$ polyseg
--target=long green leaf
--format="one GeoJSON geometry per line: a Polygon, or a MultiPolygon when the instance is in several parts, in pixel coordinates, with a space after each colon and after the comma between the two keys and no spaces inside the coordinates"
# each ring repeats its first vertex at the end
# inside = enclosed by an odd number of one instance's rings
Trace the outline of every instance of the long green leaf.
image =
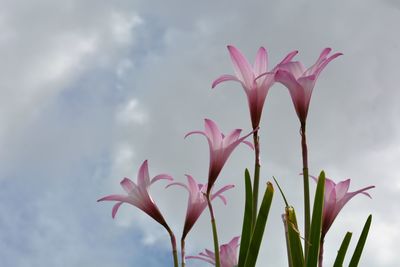
{"type": "Polygon", "coordinates": [[[246,192],[245,206],[243,222],[241,238],[239,256],[239,261],[238,265],[239,267],[243,267],[246,260],[247,253],[252,233],[252,205],[253,201],[251,180],[250,175],[248,169],[246,169],[245,172],[245,194],[246,192]]]}
{"type": "Polygon", "coordinates": [[[254,267],[256,263],[261,244],[268,216],[272,201],[274,190],[272,184],[268,181],[266,190],[264,194],[263,198],[257,217],[255,226],[254,231],[251,237],[250,245],[248,250],[244,267],[254,267]]]}
{"type": "Polygon", "coordinates": [[[285,210],[286,224],[288,232],[288,236],[289,250],[290,255],[288,255],[291,259],[290,261],[294,267],[303,267],[304,265],[304,258],[301,240],[300,238],[300,234],[298,228],[296,216],[295,211],[293,207],[287,207],[285,210]]]}
{"type": "Polygon", "coordinates": [[[352,235],[352,233],[351,232],[347,232],[343,240],[341,245],[334,263],[333,267],[342,267],[343,265],[344,259],[350,242],[352,235]]]}
{"type": "Polygon", "coordinates": [[[324,202],[324,194],[325,174],[323,170],[319,176],[314,201],[312,217],[310,232],[310,235],[307,241],[307,236],[305,242],[309,242],[309,248],[307,257],[306,262],[306,267],[316,267],[318,262],[319,252],[319,246],[321,237],[322,217],[323,208],[324,202]]]}
{"type": "Polygon", "coordinates": [[[355,249],[355,251],[350,261],[349,266],[350,267],[354,267],[358,266],[359,261],[365,244],[369,231],[372,219],[372,215],[369,215],[364,226],[361,234],[355,249]]]}

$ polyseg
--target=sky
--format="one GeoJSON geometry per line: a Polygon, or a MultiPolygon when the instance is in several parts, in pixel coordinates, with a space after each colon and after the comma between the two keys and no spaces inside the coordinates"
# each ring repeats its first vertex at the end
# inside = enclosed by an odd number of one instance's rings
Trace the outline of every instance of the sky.
{"type": "MultiPolygon", "coordinates": [[[[329,47],[345,55],[331,62],[319,78],[312,97],[308,119],[309,173],[317,174],[323,169],[335,181],[351,178],[350,191],[374,184],[370,199],[360,195],[348,203],[336,220],[325,239],[325,264],[330,267],[346,231],[353,231],[352,251],[368,214],[374,215],[371,230],[360,264],[367,267],[377,266],[394,267],[400,264],[394,248],[400,236],[400,218],[396,204],[400,203],[400,178],[397,171],[400,154],[400,101],[398,68],[400,39],[397,26],[400,22],[400,4],[394,0],[347,0],[329,1],[307,0],[285,1],[178,1],[126,0],[104,1],[84,0],[56,1],[52,0],[16,1],[0,0],[0,187],[0,265],[8,267],[53,266],[117,267],[140,266],[167,266],[171,261],[168,236],[158,224],[133,206],[123,205],[113,221],[111,214],[112,203],[96,203],[101,196],[123,192],[119,184],[124,176],[135,180],[139,166],[145,159],[149,160],[150,174],[169,173],[178,181],[185,181],[184,174],[190,174],[204,183],[208,170],[208,150],[206,141],[199,137],[183,138],[188,131],[203,129],[203,118],[213,118],[225,133],[237,127],[249,132],[251,127],[245,96],[239,84],[226,83],[211,91],[211,82],[220,75],[233,72],[226,45],[236,45],[252,62],[259,47],[264,46],[268,51],[270,67],[280,61],[289,51],[300,50],[296,58],[307,66],[312,65],[324,47],[329,47]]],[[[262,184],[276,176],[300,218],[302,211],[302,189],[299,123],[286,88],[276,83],[268,94],[260,127],[262,184]]],[[[233,154],[221,173],[216,186],[234,183],[236,188],[226,193],[228,206],[214,202],[221,244],[240,234],[244,199],[243,170],[253,165],[253,152],[241,145],[233,154]]],[[[281,215],[284,207],[282,199],[275,194],[257,266],[287,266],[281,215]]],[[[160,209],[178,237],[182,229],[187,201],[187,192],[178,188],[165,189],[161,181],[152,187],[151,192],[160,209]]],[[[187,254],[196,254],[212,244],[208,214],[204,213],[189,235],[187,241],[187,254]]],[[[207,265],[193,260],[188,262],[188,267],[207,265]]]]}

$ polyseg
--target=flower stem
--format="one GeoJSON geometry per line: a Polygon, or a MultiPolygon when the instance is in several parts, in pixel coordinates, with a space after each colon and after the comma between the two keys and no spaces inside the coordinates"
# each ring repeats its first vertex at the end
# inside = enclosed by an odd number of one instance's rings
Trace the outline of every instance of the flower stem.
{"type": "Polygon", "coordinates": [[[309,245],[309,239],[310,217],[310,205],[309,186],[308,163],[308,155],[306,139],[306,126],[305,122],[301,122],[301,138],[302,150],[303,170],[303,174],[304,196],[304,227],[305,229],[304,234],[305,240],[304,244],[305,258],[307,258],[309,245]]]}
{"type": "Polygon", "coordinates": [[[258,200],[259,183],[260,169],[260,150],[259,141],[258,130],[256,130],[253,134],[253,138],[255,154],[255,161],[254,174],[253,195],[253,202],[252,211],[253,209],[252,215],[253,213],[252,220],[252,229],[254,229],[257,216],[258,200]]]}
{"type": "Polygon", "coordinates": [[[218,236],[217,232],[216,223],[214,215],[213,208],[211,202],[210,196],[208,193],[207,197],[208,207],[210,212],[212,229],[213,233],[214,244],[215,262],[215,267],[220,267],[220,258],[219,247],[218,236]]]}
{"type": "Polygon", "coordinates": [[[323,266],[323,258],[324,242],[324,237],[321,237],[320,244],[319,258],[319,262],[318,266],[321,267],[323,266]]]}
{"type": "Polygon", "coordinates": [[[174,263],[174,267],[179,267],[177,251],[176,240],[175,236],[171,229],[167,226],[167,230],[170,236],[172,248],[173,259],[174,263]]]}
{"type": "Polygon", "coordinates": [[[185,259],[185,240],[183,237],[181,240],[181,266],[184,267],[185,267],[186,264],[185,259]]]}

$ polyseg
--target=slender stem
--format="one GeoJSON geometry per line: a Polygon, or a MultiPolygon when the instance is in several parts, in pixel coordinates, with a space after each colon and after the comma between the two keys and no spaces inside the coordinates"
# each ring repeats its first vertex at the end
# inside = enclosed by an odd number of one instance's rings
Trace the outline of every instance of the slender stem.
{"type": "Polygon", "coordinates": [[[185,267],[186,264],[185,259],[185,240],[183,237],[181,240],[181,266],[184,267],[185,267]]]}
{"type": "Polygon", "coordinates": [[[211,202],[210,196],[208,193],[207,197],[208,207],[210,212],[212,229],[214,242],[215,263],[215,267],[220,267],[220,258],[219,247],[217,230],[216,223],[214,215],[213,208],[211,202]]]}
{"type": "Polygon", "coordinates": [[[323,266],[323,260],[324,244],[324,237],[321,237],[320,244],[319,258],[319,262],[318,266],[321,267],[323,266]]]}
{"type": "Polygon", "coordinates": [[[252,229],[254,229],[257,216],[258,202],[259,181],[260,171],[260,148],[259,141],[258,130],[253,133],[253,137],[255,156],[254,179],[253,190],[253,202],[252,211],[253,209],[252,215],[253,213],[252,220],[252,229]]]}
{"type": "Polygon", "coordinates": [[[174,263],[174,267],[179,267],[178,258],[177,250],[176,239],[174,234],[171,229],[167,226],[166,227],[168,232],[170,236],[172,248],[173,259],[174,263]]]}
{"type": "Polygon", "coordinates": [[[302,150],[303,170],[303,174],[304,196],[304,224],[305,232],[304,230],[305,237],[304,235],[305,240],[304,244],[305,258],[307,258],[309,245],[309,239],[310,217],[310,201],[309,190],[308,159],[308,155],[306,139],[306,123],[302,121],[301,126],[301,138],[302,150]]]}

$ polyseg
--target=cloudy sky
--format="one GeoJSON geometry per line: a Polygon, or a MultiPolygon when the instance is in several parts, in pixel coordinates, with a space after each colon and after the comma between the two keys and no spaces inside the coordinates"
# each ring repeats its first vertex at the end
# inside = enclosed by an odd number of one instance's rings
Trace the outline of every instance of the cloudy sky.
{"type": "MultiPolygon", "coordinates": [[[[351,191],[369,185],[377,185],[371,192],[373,200],[358,195],[344,208],[326,237],[326,265],[330,267],[346,230],[353,232],[351,252],[367,215],[373,214],[372,227],[360,266],[400,266],[400,260],[394,249],[400,236],[398,205],[400,201],[400,178],[396,170],[400,159],[400,99],[398,67],[400,39],[397,26],[400,22],[400,5],[396,0],[298,1],[171,1],[129,0],[102,1],[88,0],[53,1],[49,0],[15,1],[0,0],[0,263],[5,267],[62,266],[93,267],[166,266],[170,259],[168,236],[160,226],[132,206],[123,205],[114,221],[111,217],[112,203],[96,203],[97,199],[108,194],[122,192],[118,182],[125,176],[136,179],[137,170],[144,159],[149,159],[150,175],[166,172],[183,182],[185,172],[204,182],[208,169],[208,150],[205,140],[199,136],[183,140],[185,132],[203,127],[203,117],[213,118],[225,132],[235,128],[251,129],[244,93],[238,84],[226,83],[211,91],[211,81],[221,74],[234,72],[225,45],[234,44],[252,60],[259,46],[267,47],[271,66],[292,50],[299,49],[298,59],[308,65],[313,63],[323,48],[328,46],[345,54],[329,65],[320,77],[314,92],[308,120],[309,163],[311,173],[318,174],[323,168],[335,181],[352,177],[351,191]]],[[[273,175],[278,178],[299,215],[302,211],[302,192],[299,125],[287,89],[276,84],[268,95],[261,124],[262,181],[266,182],[273,175]]],[[[252,152],[244,146],[238,148],[228,162],[217,184],[236,183],[236,188],[227,193],[228,206],[215,203],[221,243],[240,233],[243,193],[242,175],[244,168],[252,166],[252,152]]],[[[283,209],[282,199],[275,195],[258,266],[286,266],[285,247],[280,216],[283,209]]],[[[152,192],[167,220],[179,237],[183,223],[187,198],[186,192],[177,188],[164,190],[161,183],[152,187],[152,192]]],[[[204,214],[187,239],[188,255],[212,246],[208,214],[204,214]]],[[[206,264],[190,261],[188,266],[202,266],[206,264]]]]}

